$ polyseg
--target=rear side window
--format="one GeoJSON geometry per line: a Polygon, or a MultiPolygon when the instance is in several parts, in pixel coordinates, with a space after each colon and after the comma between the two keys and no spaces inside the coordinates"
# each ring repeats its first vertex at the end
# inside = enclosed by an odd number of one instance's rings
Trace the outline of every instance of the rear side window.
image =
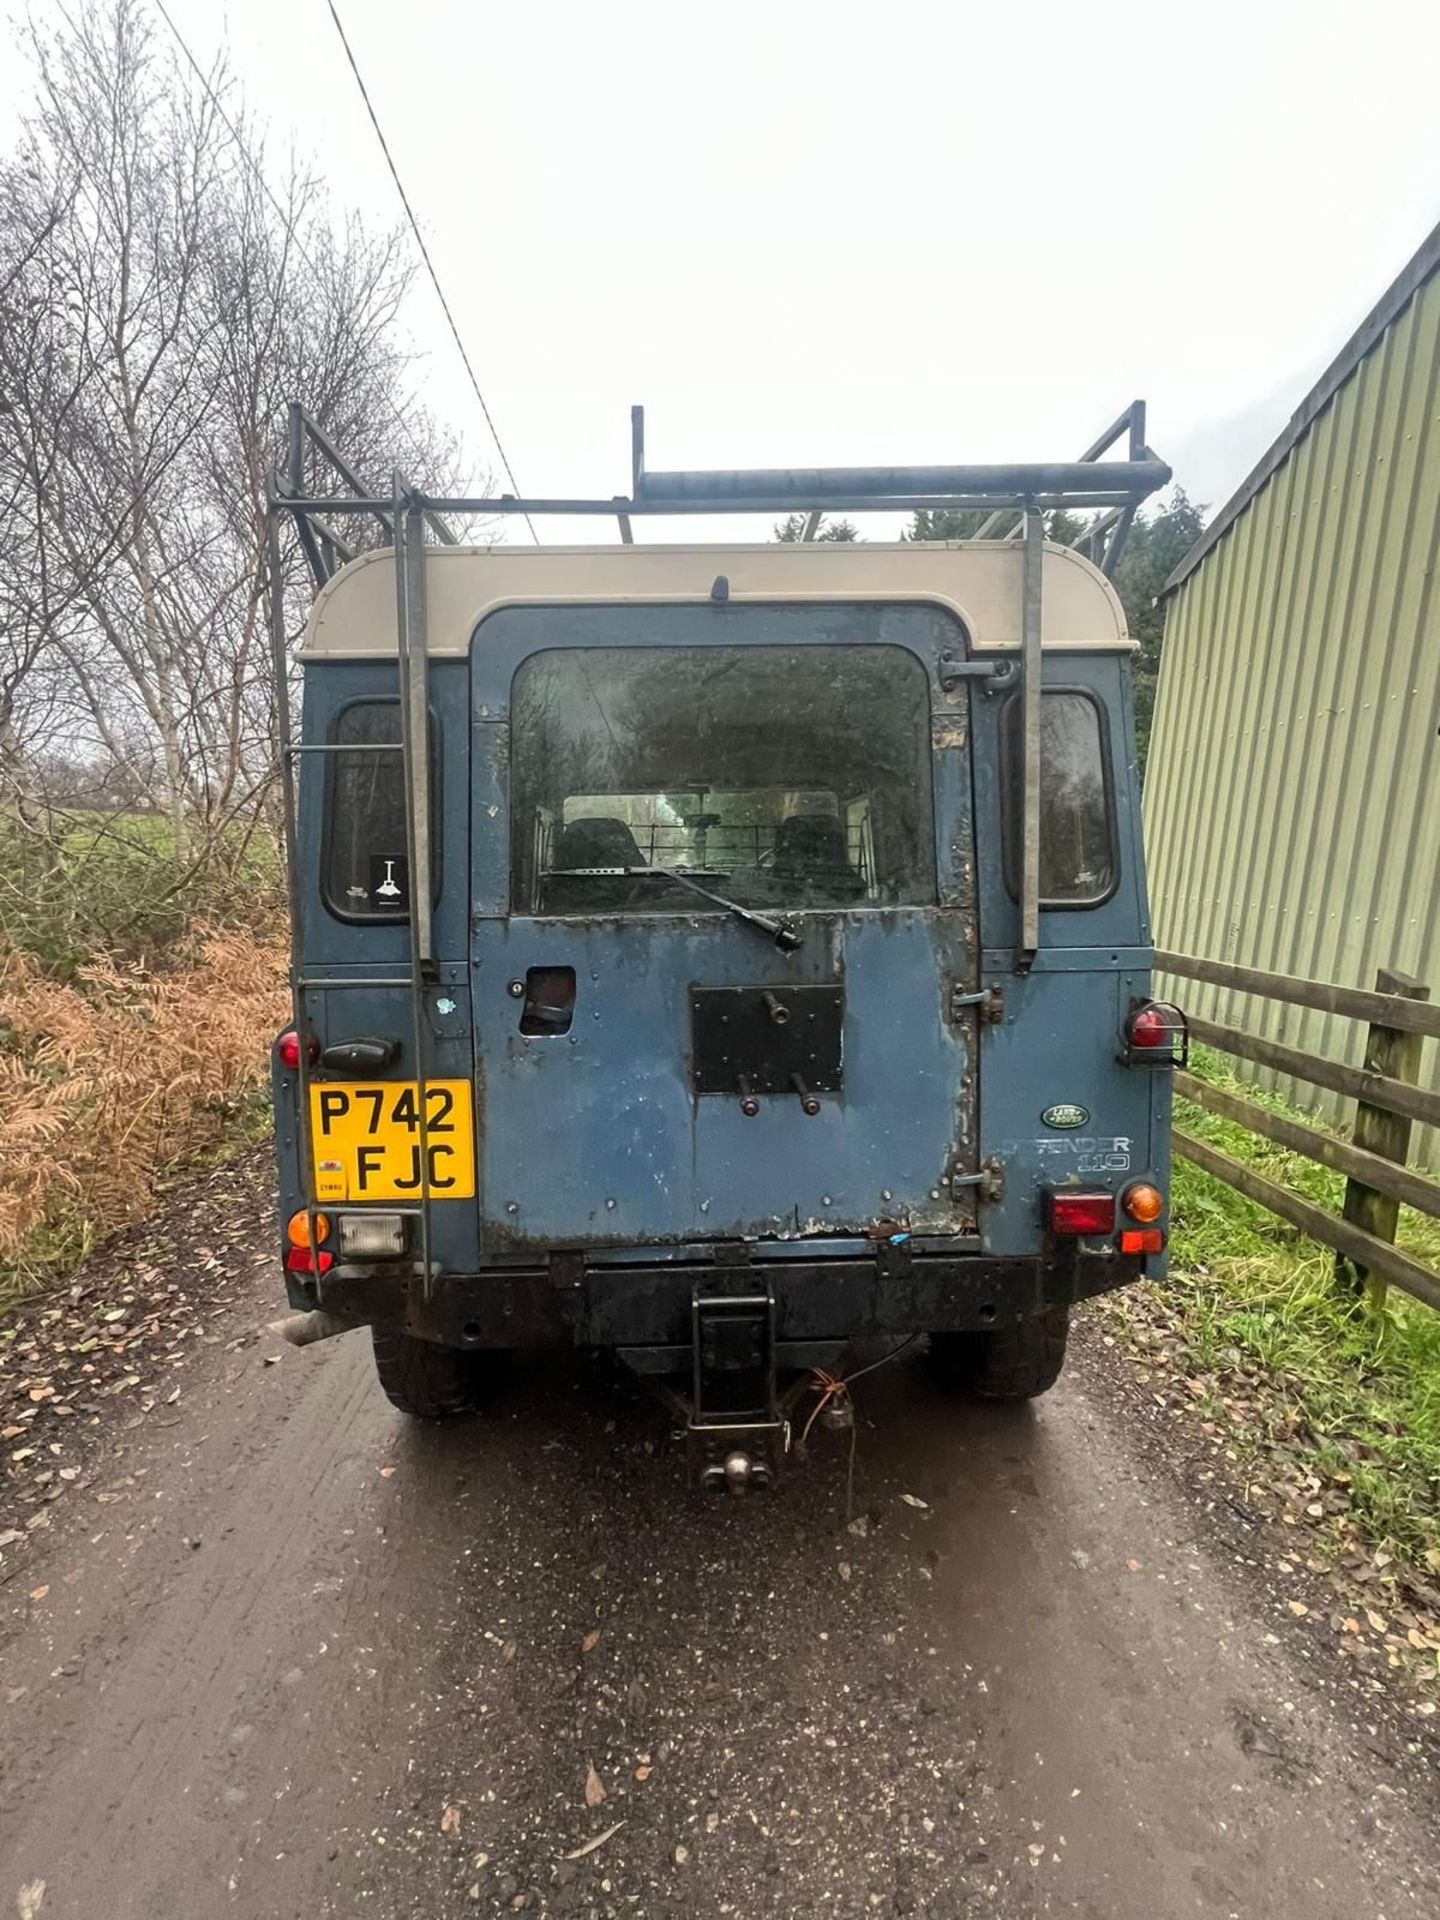
{"type": "MultiPolygon", "coordinates": [[[[1078,691],[1045,689],[1041,699],[1041,832],[1040,899],[1047,906],[1082,907],[1100,904],[1114,892],[1117,876],[1113,791],[1102,708],[1090,694],[1078,691]]],[[[1023,759],[1021,698],[1017,695],[1008,700],[1002,722],[1002,772],[1007,800],[1004,823],[1006,880],[1010,891],[1018,898],[1020,886],[1023,759]]]]}
{"type": "Polygon", "coordinates": [[[391,920],[408,918],[408,882],[400,705],[395,698],[351,701],[337,712],[331,728],[331,743],[361,750],[328,755],[322,851],[322,893],[329,911],[346,919],[391,920]]]}

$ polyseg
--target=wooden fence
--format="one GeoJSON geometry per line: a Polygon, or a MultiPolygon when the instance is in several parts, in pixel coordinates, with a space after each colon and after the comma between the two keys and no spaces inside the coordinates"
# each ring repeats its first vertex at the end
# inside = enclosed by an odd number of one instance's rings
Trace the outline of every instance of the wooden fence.
{"type": "Polygon", "coordinates": [[[1440,1184],[1406,1166],[1412,1122],[1440,1126],[1440,1093],[1418,1085],[1423,1039],[1440,1036],[1440,1006],[1430,1003],[1428,987],[1396,971],[1380,970],[1373,991],[1352,989],[1169,952],[1156,952],[1156,971],[1368,1023],[1362,1067],[1354,1067],[1224,1024],[1196,1018],[1189,1022],[1192,1039],[1237,1058],[1273,1069],[1357,1100],[1351,1140],[1340,1139],[1182,1071],[1175,1074],[1175,1091],[1206,1110],[1347,1177],[1343,1209],[1338,1215],[1273,1181],[1176,1126],[1173,1138],[1175,1152],[1337,1253],[1344,1270],[1375,1299],[1388,1282],[1440,1310],[1440,1275],[1393,1245],[1401,1204],[1440,1217],[1440,1184]]]}

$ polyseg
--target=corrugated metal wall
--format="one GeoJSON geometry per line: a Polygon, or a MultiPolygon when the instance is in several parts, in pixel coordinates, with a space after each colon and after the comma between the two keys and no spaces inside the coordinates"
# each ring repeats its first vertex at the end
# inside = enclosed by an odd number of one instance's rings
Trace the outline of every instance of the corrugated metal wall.
{"type": "MultiPolygon", "coordinates": [[[[1440,998],[1440,441],[1440,274],[1422,286],[1252,502],[1176,591],[1170,605],[1144,807],[1157,944],[1180,951],[1352,986],[1372,986],[1377,965],[1395,966],[1426,981],[1440,998]]],[[[1352,1023],[1178,980],[1169,989],[1191,1011],[1358,1064],[1363,1035],[1352,1023]]],[[[1239,1069],[1303,1106],[1348,1122],[1354,1104],[1243,1065],[1239,1069]]],[[[1415,1157],[1440,1169],[1440,1132],[1415,1136],[1415,1157]]],[[[1427,1047],[1426,1079],[1434,1085],[1434,1047],[1427,1047]]]]}

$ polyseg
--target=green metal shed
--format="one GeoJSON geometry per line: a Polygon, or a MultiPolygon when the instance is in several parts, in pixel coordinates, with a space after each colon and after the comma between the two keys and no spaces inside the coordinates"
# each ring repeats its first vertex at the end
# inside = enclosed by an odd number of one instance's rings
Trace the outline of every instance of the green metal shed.
{"type": "MultiPolygon", "coordinates": [[[[1435,229],[1296,411],[1288,425],[1166,584],[1168,615],[1144,805],[1157,945],[1182,953],[1364,988],[1383,965],[1420,977],[1440,1002],[1440,524],[1440,226],[1435,229]]],[[[1171,987],[1189,1011],[1357,1064],[1363,1036],[1350,1022],[1185,981],[1171,987]]],[[[1315,1112],[1348,1119],[1350,1103],[1255,1068],[1254,1077],[1315,1112]]],[[[1417,1134],[1414,1157],[1440,1169],[1440,1132],[1417,1134]]]]}

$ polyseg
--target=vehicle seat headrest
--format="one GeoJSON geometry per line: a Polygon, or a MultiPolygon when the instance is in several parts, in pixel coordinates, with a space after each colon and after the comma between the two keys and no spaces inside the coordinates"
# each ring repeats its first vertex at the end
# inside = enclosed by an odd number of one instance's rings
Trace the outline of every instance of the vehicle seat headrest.
{"type": "Polygon", "coordinates": [[[596,867],[633,867],[646,865],[630,825],[617,817],[601,816],[583,816],[564,825],[555,840],[551,863],[553,869],[596,867]]]}

